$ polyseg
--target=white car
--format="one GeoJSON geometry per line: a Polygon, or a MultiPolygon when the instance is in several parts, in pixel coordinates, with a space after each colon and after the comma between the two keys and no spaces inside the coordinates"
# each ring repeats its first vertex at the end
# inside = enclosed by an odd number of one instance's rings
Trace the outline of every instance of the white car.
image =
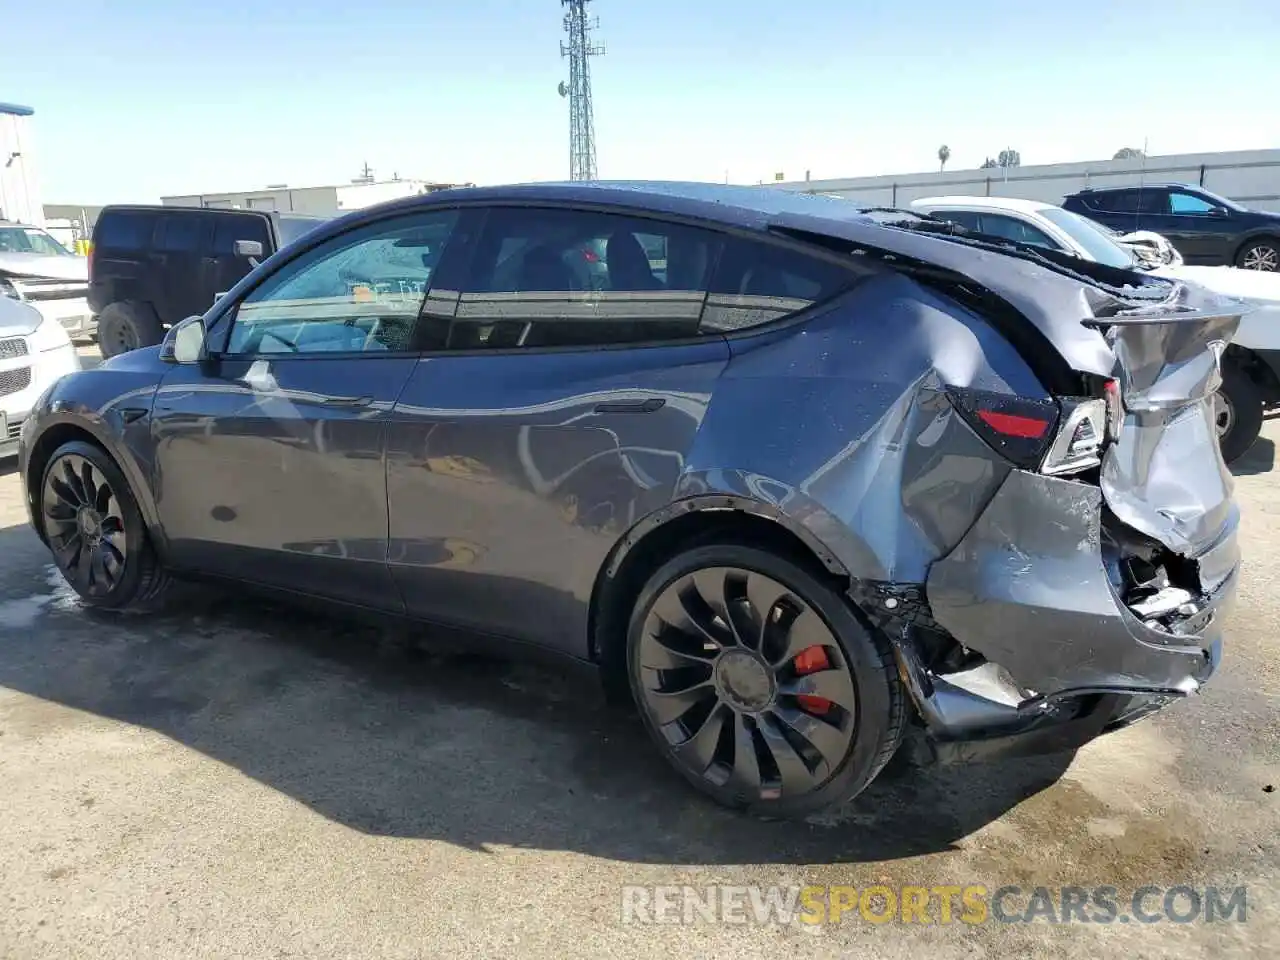
{"type": "Polygon", "coordinates": [[[43,315],[31,305],[10,297],[0,296],[0,460],[16,455],[22,423],[44,390],[66,374],[80,369],[79,357],[67,332],[57,320],[43,315]]]}
{"type": "Polygon", "coordinates": [[[88,259],[72,253],[43,229],[29,225],[0,221],[0,295],[28,302],[44,316],[59,323],[73,336],[90,336],[96,329],[96,323],[87,302],[88,284],[88,259]]]}
{"type": "Polygon", "coordinates": [[[1224,459],[1229,463],[1243,454],[1257,439],[1266,410],[1280,405],[1280,274],[1237,269],[1224,266],[1188,266],[1184,264],[1153,264],[1118,241],[1111,230],[1053,204],[1012,198],[949,196],[918,199],[911,204],[912,211],[948,220],[975,232],[1038,246],[1123,269],[1138,269],[1200,285],[1218,294],[1242,299],[1251,304],[1222,360],[1222,385],[1217,395],[1218,432],[1224,459]]]}

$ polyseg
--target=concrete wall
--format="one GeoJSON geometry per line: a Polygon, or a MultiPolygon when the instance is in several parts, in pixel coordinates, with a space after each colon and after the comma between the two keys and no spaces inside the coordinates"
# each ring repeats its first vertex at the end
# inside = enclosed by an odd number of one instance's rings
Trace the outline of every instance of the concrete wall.
{"type": "Polygon", "coordinates": [[[27,108],[0,105],[0,218],[42,226],[44,218],[40,197],[31,126],[32,118],[27,108]]]}
{"type": "Polygon", "coordinates": [[[162,204],[172,206],[187,206],[230,209],[246,209],[301,213],[335,217],[340,212],[337,200],[337,187],[315,187],[310,188],[284,188],[237,192],[172,196],[162,197],[162,204]]]}
{"type": "Polygon", "coordinates": [[[46,203],[43,207],[43,211],[46,221],[53,220],[66,220],[79,222],[87,233],[91,231],[102,208],[100,205],[63,204],[46,203]]]}
{"type": "Polygon", "coordinates": [[[1257,209],[1280,211],[1280,149],[1155,156],[1140,160],[1112,160],[1017,167],[1006,170],[954,170],[886,176],[789,182],[769,184],[783,189],[843,195],[878,205],[904,207],[917,198],[940,195],[1002,196],[1060,203],[1064,196],[1087,187],[1135,185],[1143,181],[1176,181],[1201,185],[1225,197],[1257,209]]]}
{"type": "Polygon", "coordinates": [[[343,212],[426,192],[429,185],[423,182],[414,180],[393,181],[345,185],[337,188],[337,205],[343,212]]]}

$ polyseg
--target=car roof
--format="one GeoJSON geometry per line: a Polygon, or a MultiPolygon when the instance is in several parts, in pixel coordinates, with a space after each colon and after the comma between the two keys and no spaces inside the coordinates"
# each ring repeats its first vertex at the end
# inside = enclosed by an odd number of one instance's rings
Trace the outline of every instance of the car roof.
{"type": "Polygon", "coordinates": [[[982,209],[1012,211],[1032,214],[1057,206],[1051,203],[1015,198],[976,196],[961,196],[957,195],[922,198],[911,202],[912,209],[923,209],[933,207],[960,207],[968,209],[982,209]]]}
{"type": "Polygon", "coordinates": [[[495,186],[451,188],[390,203],[411,206],[421,203],[432,205],[457,201],[483,203],[519,203],[594,204],[695,217],[724,223],[758,227],[762,220],[786,215],[842,222],[855,221],[868,222],[863,205],[847,198],[797,192],[771,187],[672,181],[562,181],[495,186]]]}
{"type": "Polygon", "coordinates": [[[1206,189],[1198,184],[1175,181],[1145,181],[1144,183],[1096,187],[1086,187],[1069,196],[1092,193],[1100,193],[1124,191],[1146,188],[1173,188],[1195,190],[1201,190],[1206,189]]]}

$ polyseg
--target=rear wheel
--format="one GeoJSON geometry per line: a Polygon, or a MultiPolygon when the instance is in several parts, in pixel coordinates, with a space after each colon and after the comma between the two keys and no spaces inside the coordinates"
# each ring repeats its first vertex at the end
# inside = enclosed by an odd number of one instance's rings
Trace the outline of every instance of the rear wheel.
{"type": "Polygon", "coordinates": [[[903,692],[887,644],[861,624],[844,598],[825,581],[797,563],[752,547],[725,542],[688,549],[654,573],[637,599],[628,631],[628,671],[632,690],[649,732],[670,763],[697,788],[724,805],[774,817],[802,816],[856,795],[870,783],[900,743],[905,719],[903,692]]]}
{"type": "Polygon", "coordinates": [[[163,326],[149,306],[124,303],[108,304],[98,317],[98,335],[101,352],[107,358],[161,342],[163,338],[163,326]]]}
{"type": "Polygon", "coordinates": [[[1264,406],[1261,392],[1245,370],[1234,364],[1226,364],[1222,371],[1222,383],[1214,398],[1214,413],[1221,451],[1225,462],[1230,463],[1242,456],[1255,442],[1260,432],[1263,420],[1264,406]]]}
{"type": "Polygon", "coordinates": [[[1240,268],[1271,272],[1280,271],[1280,241],[1268,238],[1246,242],[1237,255],[1236,264],[1240,268]]]}
{"type": "Polygon", "coordinates": [[[139,508],[123,475],[112,459],[99,446],[75,440],[57,448],[47,464],[42,478],[39,517],[42,531],[61,573],[86,604],[106,609],[125,609],[156,600],[168,582],[155,557],[139,508]]]}

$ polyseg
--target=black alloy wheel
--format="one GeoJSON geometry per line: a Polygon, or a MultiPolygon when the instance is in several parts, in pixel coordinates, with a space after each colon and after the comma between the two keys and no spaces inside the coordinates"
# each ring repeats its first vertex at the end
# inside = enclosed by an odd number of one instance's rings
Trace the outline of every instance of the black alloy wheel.
{"type": "Polygon", "coordinates": [[[119,467],[103,449],[86,441],[70,441],[57,449],[46,464],[40,488],[39,515],[42,532],[60,572],[87,605],[108,609],[135,607],[156,600],[170,584],[149,542],[138,505],[119,467]]]}
{"type": "Polygon", "coordinates": [[[42,502],[45,530],[58,567],[80,595],[88,597],[104,597],[119,586],[129,555],[124,519],[119,498],[102,472],[82,455],[66,454],[57,458],[46,473],[42,502]]]}
{"type": "Polygon", "coordinates": [[[894,751],[902,733],[902,697],[890,655],[852,615],[842,598],[802,567],[752,547],[699,547],[658,571],[633,617],[629,655],[632,686],[647,726],[681,774],[723,804],[778,816],[800,815],[852,796],[868,784],[894,751]]]}

